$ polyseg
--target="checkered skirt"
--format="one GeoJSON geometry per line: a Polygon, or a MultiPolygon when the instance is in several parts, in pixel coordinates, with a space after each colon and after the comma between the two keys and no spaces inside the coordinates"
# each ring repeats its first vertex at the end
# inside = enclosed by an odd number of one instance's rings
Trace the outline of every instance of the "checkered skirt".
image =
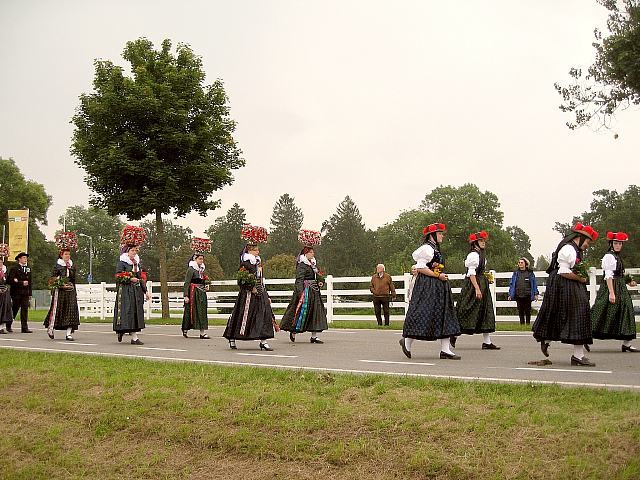
{"type": "Polygon", "coordinates": [[[591,318],[594,338],[601,339],[632,340],[636,338],[636,326],[632,300],[623,278],[614,276],[613,281],[614,290],[616,297],[616,301],[613,305],[609,301],[609,290],[606,282],[601,285],[598,291],[594,305],[591,310],[591,318]]]}

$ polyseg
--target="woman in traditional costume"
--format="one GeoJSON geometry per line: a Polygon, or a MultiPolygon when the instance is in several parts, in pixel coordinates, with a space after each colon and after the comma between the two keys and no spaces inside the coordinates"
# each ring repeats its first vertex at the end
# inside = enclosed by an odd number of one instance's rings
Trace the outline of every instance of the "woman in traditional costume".
{"type": "Polygon", "coordinates": [[[435,223],[423,228],[424,243],[411,255],[416,263],[417,276],[411,293],[411,297],[404,324],[402,337],[399,342],[403,352],[410,359],[413,340],[440,341],[440,359],[458,360],[462,358],[451,350],[450,338],[460,333],[460,329],[453,304],[451,289],[447,276],[444,272],[445,261],[440,249],[446,228],[445,223],[435,223]]]}
{"type": "Polygon", "coordinates": [[[247,225],[242,228],[241,237],[247,242],[240,254],[240,262],[238,275],[239,293],[232,312],[223,335],[228,340],[230,349],[237,349],[236,341],[259,340],[259,349],[267,351],[273,351],[266,340],[274,337],[274,317],[269,296],[264,283],[263,268],[258,245],[267,241],[268,235],[266,228],[247,225]]]}
{"type": "Polygon", "coordinates": [[[183,291],[184,299],[184,309],[182,327],[182,335],[187,338],[189,329],[199,330],[200,334],[200,339],[208,339],[210,338],[206,332],[208,329],[208,302],[207,295],[210,283],[208,278],[205,274],[204,253],[211,251],[211,240],[200,238],[194,238],[191,243],[191,247],[194,252],[189,261],[185,279],[183,291]]]}
{"type": "Polygon", "coordinates": [[[138,337],[138,332],[145,328],[144,311],[145,296],[148,301],[150,296],[142,279],[140,261],[138,253],[140,245],[146,240],[146,232],[144,228],[126,225],[121,234],[121,253],[116,270],[116,278],[117,288],[114,312],[113,330],[117,333],[118,342],[121,342],[125,333],[131,334],[131,345],[144,345],[138,337]]]}
{"type": "MultiPolygon", "coordinates": [[[[486,272],[486,256],[485,251],[488,234],[485,230],[470,234],[469,241],[471,250],[465,260],[466,273],[464,283],[456,307],[457,318],[460,323],[461,333],[471,335],[479,333],[483,335],[482,350],[497,350],[501,348],[492,343],[490,333],[495,332],[495,316],[492,298],[489,288],[490,281],[494,282],[486,272]]],[[[450,340],[455,347],[456,341],[455,337],[450,340]]]]}
{"type": "Polygon", "coordinates": [[[12,303],[7,282],[7,268],[4,264],[5,259],[9,253],[9,248],[7,244],[0,244],[0,334],[7,334],[6,325],[8,322],[10,325],[13,320],[12,311],[12,303]]]}
{"type": "Polygon", "coordinates": [[[571,366],[596,366],[584,354],[585,346],[593,343],[590,313],[589,296],[585,285],[588,281],[582,260],[582,254],[598,237],[598,233],[591,227],[578,222],[567,236],[561,241],[553,254],[547,271],[549,275],[542,305],[532,328],[534,337],[540,343],[543,354],[548,357],[548,350],[551,340],[574,345],[574,352],[571,358],[571,366]]]}
{"type": "MultiPolygon", "coordinates": [[[[607,232],[607,238],[609,242],[609,249],[602,259],[603,278],[604,282],[599,288],[594,305],[591,309],[591,318],[593,330],[593,338],[600,339],[622,340],[621,352],[640,352],[638,348],[631,345],[631,340],[636,339],[636,326],[632,300],[626,285],[624,266],[620,253],[624,244],[629,238],[628,234],[624,232],[607,232]]],[[[636,286],[635,282],[629,279],[630,286],[636,286]]]]}
{"type": "Polygon", "coordinates": [[[318,333],[328,328],[326,309],[322,301],[320,289],[324,286],[324,277],[318,269],[315,254],[314,246],[319,245],[321,241],[321,232],[306,230],[300,230],[298,237],[299,241],[304,245],[296,260],[296,277],[293,295],[280,323],[280,328],[289,332],[290,341],[295,342],[297,333],[311,332],[310,342],[320,344],[325,343],[318,338],[318,333]]]}
{"type": "Polygon", "coordinates": [[[77,250],[77,235],[73,232],[63,232],[55,235],[55,242],[59,249],[59,256],[53,271],[53,275],[50,281],[52,299],[49,311],[44,321],[44,325],[47,329],[47,333],[50,339],[54,339],[54,330],[66,330],[65,341],[75,341],[72,335],[79,325],[79,312],[76,289],[76,270],[71,259],[71,249],[77,250]]]}

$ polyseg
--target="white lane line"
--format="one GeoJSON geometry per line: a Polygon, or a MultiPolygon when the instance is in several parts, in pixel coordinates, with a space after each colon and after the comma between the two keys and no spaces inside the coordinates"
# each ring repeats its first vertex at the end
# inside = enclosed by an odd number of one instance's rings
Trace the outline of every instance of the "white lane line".
{"type": "Polygon", "coordinates": [[[140,346],[139,349],[151,350],[164,351],[184,352],[188,351],[187,350],[181,349],[168,348],[148,347],[144,347],[140,346]]]}
{"type": "Polygon", "coordinates": [[[411,362],[397,361],[393,361],[371,360],[358,360],[361,362],[370,363],[391,364],[408,365],[435,366],[435,364],[431,363],[411,362]]]}
{"type": "Polygon", "coordinates": [[[0,338],[0,340],[6,341],[17,342],[25,342],[28,340],[20,339],[2,338],[0,338]]]}
{"type": "Polygon", "coordinates": [[[298,356],[296,355],[286,355],[272,354],[252,353],[236,353],[237,355],[248,356],[272,357],[279,358],[298,358],[298,356]]]}
{"type": "Polygon", "coordinates": [[[54,343],[58,344],[63,345],[61,344],[72,346],[95,346],[98,344],[88,343],[81,343],[65,341],[57,341],[54,343]]]}
{"type": "Polygon", "coordinates": [[[568,372],[593,373],[610,374],[613,372],[611,371],[592,370],[580,369],[570,369],[548,368],[524,367],[516,367],[515,370],[539,371],[545,371],[564,372],[568,372]]]}
{"type": "Polygon", "coordinates": [[[388,372],[382,371],[329,368],[323,367],[304,367],[300,365],[285,365],[227,361],[154,356],[129,354],[70,350],[0,345],[0,348],[27,351],[44,351],[112,357],[137,358],[152,360],[174,361],[220,365],[260,367],[304,371],[314,371],[358,374],[381,375],[404,377],[411,377],[476,381],[481,381],[501,383],[511,383],[533,385],[557,385],[608,388],[631,389],[640,390],[640,385],[626,384],[615,384],[584,382],[539,380],[508,378],[452,375],[417,373],[388,372]]]}

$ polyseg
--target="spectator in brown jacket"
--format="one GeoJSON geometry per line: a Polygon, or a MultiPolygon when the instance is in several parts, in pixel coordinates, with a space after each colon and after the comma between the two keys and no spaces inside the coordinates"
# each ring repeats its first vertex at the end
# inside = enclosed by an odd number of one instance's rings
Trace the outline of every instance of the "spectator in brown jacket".
{"type": "Polygon", "coordinates": [[[376,272],[372,277],[370,285],[370,290],[374,297],[373,300],[374,309],[378,325],[382,326],[381,307],[384,311],[385,323],[387,327],[389,324],[389,304],[391,300],[396,298],[396,291],[390,275],[385,272],[385,266],[379,263],[376,267],[376,272]]]}

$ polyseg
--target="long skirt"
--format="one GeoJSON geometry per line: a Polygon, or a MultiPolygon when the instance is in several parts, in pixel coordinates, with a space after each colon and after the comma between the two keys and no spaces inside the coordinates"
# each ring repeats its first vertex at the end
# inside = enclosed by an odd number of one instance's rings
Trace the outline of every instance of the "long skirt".
{"type": "Polygon", "coordinates": [[[444,282],[436,278],[422,274],[418,274],[413,289],[403,328],[403,337],[431,341],[460,334],[460,328],[453,303],[451,289],[449,282],[444,282]]]}
{"type": "Polygon", "coordinates": [[[201,330],[208,330],[208,316],[207,312],[208,304],[207,294],[203,287],[195,284],[191,284],[189,292],[189,303],[184,305],[183,319],[182,324],[182,330],[186,331],[190,329],[201,330]]]}
{"type": "Polygon", "coordinates": [[[538,341],[559,341],[563,343],[579,345],[593,343],[588,292],[585,286],[577,281],[566,279],[555,270],[549,276],[543,302],[532,328],[534,337],[538,341]]]}
{"type": "Polygon", "coordinates": [[[235,303],[234,308],[223,335],[226,339],[243,340],[264,340],[274,337],[274,317],[270,304],[268,294],[258,285],[258,293],[254,294],[248,289],[242,287],[235,303]]]}
{"type": "Polygon", "coordinates": [[[120,333],[125,333],[138,332],[145,328],[144,311],[144,294],[139,283],[137,284],[118,284],[114,312],[113,330],[120,333]]]}
{"type": "Polygon", "coordinates": [[[65,330],[69,328],[73,331],[77,330],[80,323],[79,318],[79,312],[76,292],[75,287],[71,290],[67,290],[63,288],[55,289],[52,293],[52,298],[50,308],[44,322],[44,326],[48,328],[53,320],[53,329],[58,330],[65,330]]]}
{"type": "Polygon", "coordinates": [[[476,280],[480,288],[482,295],[482,299],[476,299],[475,289],[469,277],[465,279],[456,308],[457,317],[460,323],[461,333],[466,334],[486,333],[495,332],[495,317],[488,279],[482,274],[476,276],[476,280]]]}
{"type": "Polygon", "coordinates": [[[10,296],[9,289],[4,285],[0,285],[0,323],[9,323],[9,324],[13,321],[12,310],[12,301],[10,296]]]}
{"type": "Polygon", "coordinates": [[[593,338],[601,339],[631,340],[636,338],[636,326],[632,300],[623,278],[621,277],[614,277],[613,283],[616,300],[614,304],[609,303],[609,290],[606,282],[601,285],[598,291],[594,305],[591,309],[591,317],[593,333],[593,338]]]}
{"type": "Polygon", "coordinates": [[[316,281],[312,280],[305,280],[301,290],[296,289],[280,323],[280,329],[295,333],[308,332],[319,332],[328,329],[326,309],[322,301],[320,289],[316,281]]]}

